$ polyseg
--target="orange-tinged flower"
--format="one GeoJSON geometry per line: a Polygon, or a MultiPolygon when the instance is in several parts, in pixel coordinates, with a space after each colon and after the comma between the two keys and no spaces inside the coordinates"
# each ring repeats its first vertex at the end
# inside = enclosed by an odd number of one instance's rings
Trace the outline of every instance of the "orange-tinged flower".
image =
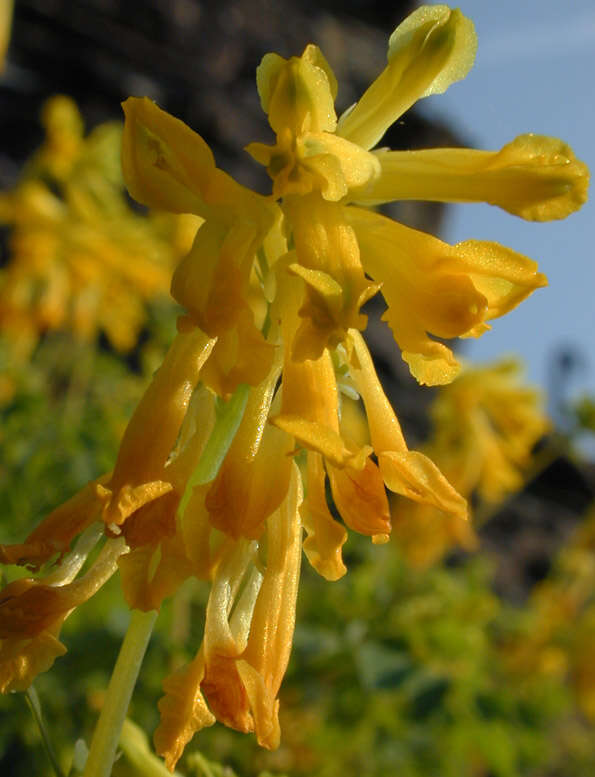
{"type": "Polygon", "coordinates": [[[430,337],[477,336],[545,281],[532,261],[496,244],[468,241],[452,247],[365,209],[372,202],[426,195],[423,180],[433,199],[486,199],[527,217],[558,217],[574,209],[584,196],[586,172],[556,141],[518,142],[499,154],[459,155],[449,151],[407,162],[387,151],[370,152],[386,130],[416,99],[442,91],[469,71],[476,50],[473,26],[461,13],[440,5],[418,9],[392,34],[387,67],[351,110],[338,120],[333,109],[337,85],[329,65],[315,45],[289,61],[270,53],[256,72],[260,98],[277,138],[274,145],[252,144],[247,150],[266,167],[273,181],[272,198],[255,194],[218,169],[205,140],[147,99],[131,98],[124,104],[123,170],[131,195],[147,206],[203,219],[192,248],[173,273],[172,295],[188,311],[178,321],[178,334],[126,430],[114,471],[86,489],[66,507],[50,515],[22,546],[2,546],[3,559],[38,565],[58,553],[67,565],[76,533],[102,520],[107,543],[122,542],[128,552],[119,559],[124,591],[131,608],[154,609],[190,576],[211,582],[203,642],[193,662],[165,680],[155,745],[172,769],[192,735],[215,718],[241,731],[253,731],[262,746],[279,745],[278,694],[291,649],[302,546],[313,567],[330,581],[346,573],[341,551],[349,528],[385,543],[393,526],[387,490],[448,515],[457,527],[465,524],[466,502],[427,454],[408,450],[398,419],[382,388],[361,332],[367,323],[360,307],[380,289],[388,304],[387,317],[403,355],[420,383],[448,383],[459,369],[450,349],[430,337]],[[353,435],[342,413],[344,395],[361,400],[367,433],[353,435]],[[404,163],[412,168],[410,189],[399,177],[404,163]],[[337,516],[327,501],[327,480],[337,516]]]}
{"type": "Polygon", "coordinates": [[[82,566],[88,552],[88,547],[58,574],[54,580],[43,583],[27,578],[17,580],[5,587],[0,594],[0,692],[5,692],[27,689],[38,673],[45,671],[52,665],[55,658],[65,653],[66,649],[58,638],[62,624],[73,609],[91,597],[117,570],[117,558],[127,550],[121,539],[107,541],[102,551],[88,571],[78,579],[73,579],[82,566]]]}

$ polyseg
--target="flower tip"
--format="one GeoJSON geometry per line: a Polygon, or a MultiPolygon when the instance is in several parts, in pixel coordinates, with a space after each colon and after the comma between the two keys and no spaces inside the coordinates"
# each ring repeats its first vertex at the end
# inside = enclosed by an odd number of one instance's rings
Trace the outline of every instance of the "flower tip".
{"type": "Polygon", "coordinates": [[[394,31],[389,40],[388,62],[408,44],[419,31],[428,30],[422,47],[425,61],[441,60],[436,76],[426,88],[420,97],[443,93],[452,83],[464,79],[474,64],[477,48],[477,38],[473,22],[458,9],[452,9],[445,4],[422,6],[415,11],[394,31]]]}

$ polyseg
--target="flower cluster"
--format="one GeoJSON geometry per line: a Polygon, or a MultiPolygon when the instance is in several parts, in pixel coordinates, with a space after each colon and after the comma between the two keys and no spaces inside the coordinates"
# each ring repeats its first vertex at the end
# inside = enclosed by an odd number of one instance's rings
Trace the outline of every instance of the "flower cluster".
{"type": "MultiPolygon", "coordinates": [[[[451,385],[442,387],[430,410],[435,430],[425,452],[438,466],[458,492],[467,499],[475,496],[482,503],[496,504],[522,486],[524,474],[530,465],[532,450],[549,429],[549,422],[543,410],[539,392],[520,383],[520,364],[512,360],[475,368],[467,365],[451,385]]],[[[459,544],[468,549],[475,548],[477,541],[471,523],[455,515],[442,515],[430,506],[404,503],[394,508],[393,534],[409,561],[417,565],[425,565],[438,559],[454,545],[459,544]]]]}
{"type": "Polygon", "coordinates": [[[130,98],[124,105],[123,170],[131,196],[150,208],[198,215],[203,221],[191,250],[174,271],[171,294],[185,308],[175,340],[126,429],[114,471],[93,483],[51,514],[22,545],[1,547],[3,561],[37,566],[57,556],[61,565],[49,580],[22,579],[9,585],[0,597],[0,681],[4,690],[23,688],[63,650],[57,634],[68,612],[90,596],[117,566],[131,608],[153,610],[189,576],[211,581],[202,645],[193,661],[165,680],[155,745],[172,769],[193,732],[218,720],[240,731],[254,731],[260,744],[271,749],[279,744],[278,693],[291,649],[302,547],[313,568],[330,581],[346,573],[341,551],[349,528],[385,543],[392,528],[387,490],[463,519],[467,505],[428,456],[408,449],[396,416],[382,388],[362,334],[367,322],[361,306],[379,290],[388,304],[386,318],[412,374],[422,383],[441,384],[453,380],[459,367],[450,347],[432,337],[476,336],[546,281],[533,261],[495,243],[471,241],[452,246],[381,216],[369,207],[396,199],[486,200],[529,219],[563,218],[585,199],[587,170],[559,140],[527,135],[496,152],[457,150],[394,152],[374,148],[385,132],[417,99],[440,92],[469,72],[476,49],[472,22],[441,4],[417,9],[390,37],[387,66],[355,105],[338,120],[335,113],[336,79],[318,47],[310,44],[300,57],[265,56],[257,72],[258,94],[276,137],[272,145],[252,144],[246,150],[266,168],[273,182],[272,197],[256,195],[216,167],[211,151],[201,137],[147,99],[130,98]],[[350,439],[341,412],[343,394],[361,396],[369,430],[369,444],[350,439]],[[107,538],[99,557],[79,579],[73,575],[100,526],[107,538]]]}
{"type": "Polygon", "coordinates": [[[135,345],[139,331],[146,318],[146,302],[166,292],[173,266],[189,248],[200,221],[195,217],[175,218],[154,213],[148,218],[134,212],[127,202],[123,185],[120,161],[122,127],[119,122],[103,123],[85,137],[82,119],[75,103],[64,95],[47,100],[42,112],[45,141],[25,167],[22,178],[13,190],[0,194],[0,222],[10,227],[9,260],[0,277],[0,329],[10,343],[13,355],[27,357],[44,331],[69,330],[83,340],[93,340],[101,329],[116,350],[126,351],[135,345]]]}

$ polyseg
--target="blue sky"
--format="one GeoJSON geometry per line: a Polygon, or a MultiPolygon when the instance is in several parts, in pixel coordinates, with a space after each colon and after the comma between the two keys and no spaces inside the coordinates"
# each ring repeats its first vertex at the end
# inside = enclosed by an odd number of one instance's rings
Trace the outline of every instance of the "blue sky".
{"type": "MultiPolygon", "coordinates": [[[[427,114],[447,118],[474,148],[497,149],[520,134],[530,131],[562,138],[571,145],[576,155],[595,170],[595,0],[507,0],[461,0],[458,7],[475,22],[478,39],[478,52],[475,65],[465,80],[452,86],[445,94],[432,97],[417,104],[427,114]]],[[[575,395],[586,392],[595,393],[595,307],[593,300],[595,277],[593,242],[595,235],[595,206],[591,202],[565,221],[540,224],[528,223],[488,205],[453,205],[444,236],[450,243],[471,238],[496,240],[537,260],[551,285],[538,291],[508,316],[494,322],[493,329],[478,340],[466,341],[464,354],[476,361],[482,361],[517,352],[527,362],[528,379],[546,386],[548,358],[554,349],[568,345],[582,349],[586,364],[575,376],[571,389],[575,395]]]]}

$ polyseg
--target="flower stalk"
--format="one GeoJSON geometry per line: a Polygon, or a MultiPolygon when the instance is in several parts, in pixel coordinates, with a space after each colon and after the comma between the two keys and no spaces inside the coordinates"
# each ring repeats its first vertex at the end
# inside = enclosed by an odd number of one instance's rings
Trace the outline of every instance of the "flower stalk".
{"type": "Polygon", "coordinates": [[[117,747],[132,694],[158,613],[154,611],[144,612],[134,610],[108,687],[105,699],[93,737],[83,777],[109,777],[114,761],[117,747]]]}

